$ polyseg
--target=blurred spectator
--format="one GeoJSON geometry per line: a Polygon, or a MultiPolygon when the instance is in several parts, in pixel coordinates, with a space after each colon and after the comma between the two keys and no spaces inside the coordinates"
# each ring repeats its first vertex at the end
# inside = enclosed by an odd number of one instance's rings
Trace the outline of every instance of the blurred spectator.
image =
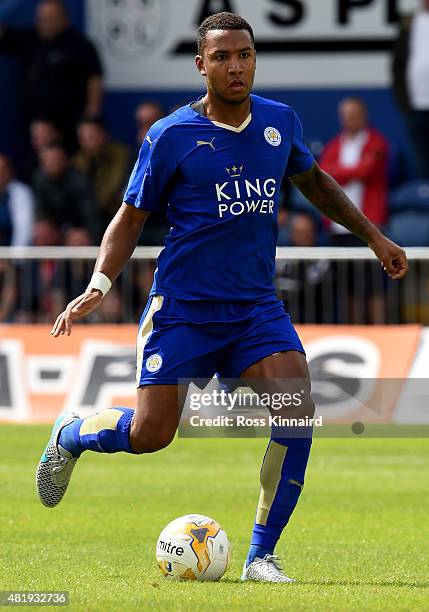
{"type": "Polygon", "coordinates": [[[100,231],[100,225],[97,215],[97,205],[88,179],[76,169],[70,166],[66,150],[60,145],[55,144],[44,148],[40,155],[40,166],[33,178],[33,187],[36,200],[36,214],[38,220],[48,220],[64,232],[73,227],[85,227],[90,233],[94,240],[98,239],[100,231]]]}
{"type": "Polygon", "coordinates": [[[20,56],[26,60],[27,68],[27,89],[25,96],[29,121],[35,117],[42,116],[55,122],[65,134],[67,145],[73,147],[75,143],[75,126],[78,118],[84,114],[100,114],[102,103],[102,71],[97,53],[93,45],[80,33],[71,27],[66,10],[61,0],[43,0],[37,6],[34,30],[26,31],[15,30],[2,24],[0,28],[0,51],[20,56]]]}
{"type": "Polygon", "coordinates": [[[33,151],[38,156],[43,149],[48,146],[54,144],[60,144],[63,140],[63,136],[61,131],[54,122],[48,119],[40,117],[35,117],[30,124],[30,140],[33,151]]]}
{"type": "MultiPolygon", "coordinates": [[[[40,259],[42,260],[27,260],[20,263],[19,270],[19,284],[20,290],[17,301],[14,321],[20,323],[47,322],[51,320],[53,282],[57,265],[54,260],[40,259]]],[[[41,220],[34,223],[33,234],[33,245],[40,247],[53,247],[61,245],[63,236],[58,226],[48,220],[41,220]]]]}
{"type": "Polygon", "coordinates": [[[12,263],[4,259],[0,259],[0,322],[12,322],[12,317],[16,303],[17,293],[17,278],[16,269],[12,263]]]}
{"type": "MultiPolygon", "coordinates": [[[[139,239],[139,244],[147,246],[159,246],[164,244],[164,239],[169,230],[166,204],[152,212],[145,224],[139,239]]],[[[135,113],[137,128],[137,140],[139,148],[143,142],[148,131],[153,124],[166,115],[160,104],[154,101],[141,102],[136,108],[135,113]]]]}
{"type": "Polygon", "coordinates": [[[133,314],[133,320],[139,320],[141,315],[139,311],[139,305],[146,302],[153,284],[153,279],[156,268],[156,261],[152,260],[141,261],[136,259],[132,264],[133,291],[132,292],[133,298],[132,302],[135,306],[135,310],[133,314]]]}
{"type": "Polygon", "coordinates": [[[135,118],[137,126],[137,141],[139,146],[141,145],[150,127],[157,121],[165,116],[164,110],[156,101],[141,102],[136,108],[135,113],[135,118]]]}
{"type": "MultiPolygon", "coordinates": [[[[276,281],[277,288],[280,294],[284,299],[286,307],[298,322],[313,323],[323,323],[323,284],[326,283],[332,287],[331,270],[330,262],[324,259],[314,260],[288,261],[279,271],[276,281]]],[[[305,213],[296,213],[291,216],[289,223],[289,245],[297,247],[313,247],[317,245],[318,239],[318,223],[312,215],[305,213]]]]}
{"type": "Polygon", "coordinates": [[[124,305],[118,286],[114,286],[104,298],[97,311],[96,316],[96,323],[117,324],[124,322],[124,305]]]}
{"type": "Polygon", "coordinates": [[[279,210],[277,219],[278,227],[277,246],[286,246],[290,245],[289,218],[289,214],[287,209],[283,206],[279,206],[279,210]]]}
{"type": "MultiPolygon", "coordinates": [[[[85,291],[91,276],[93,265],[92,261],[81,259],[73,259],[71,260],[63,260],[57,265],[53,281],[52,300],[52,320],[54,320],[58,315],[74,297],[81,294],[85,291]]],[[[67,231],[64,241],[64,245],[68,247],[85,247],[92,246],[93,242],[90,234],[87,229],[80,227],[75,227],[67,231]]],[[[92,322],[91,318],[88,322],[92,322]]]]}
{"type": "Polygon", "coordinates": [[[51,120],[40,117],[35,117],[30,124],[30,137],[31,151],[25,164],[25,172],[24,179],[29,182],[30,182],[34,173],[38,166],[39,157],[42,149],[50,145],[63,143],[64,137],[60,129],[51,120]]]}
{"type": "Polygon", "coordinates": [[[124,188],[130,171],[130,151],[125,145],[111,140],[101,120],[96,118],[84,118],[78,124],[78,139],[79,149],[73,160],[74,166],[91,180],[99,209],[99,213],[104,228],[106,227],[121,205],[124,188]]]}
{"type": "MultiPolygon", "coordinates": [[[[93,261],[82,259],[73,259],[59,262],[56,268],[53,280],[53,288],[51,292],[51,320],[55,318],[73,298],[85,291],[92,274],[93,266],[93,261]]],[[[120,289],[121,285],[120,281],[109,292],[105,297],[99,309],[85,321],[88,323],[124,323],[124,307],[120,289]]],[[[85,228],[72,228],[66,234],[64,244],[69,247],[87,247],[93,244],[90,234],[85,228]]]]}
{"type": "Polygon", "coordinates": [[[301,247],[309,247],[317,245],[318,235],[316,221],[309,215],[304,213],[300,213],[292,216],[290,224],[290,240],[292,246],[301,247]]]}
{"type": "Polygon", "coordinates": [[[87,229],[83,227],[73,227],[67,231],[65,237],[64,242],[64,246],[71,247],[88,247],[93,245],[91,235],[87,229]]]}
{"type": "Polygon", "coordinates": [[[394,46],[393,61],[393,83],[394,91],[398,104],[405,114],[410,138],[415,153],[418,178],[429,178],[429,20],[429,0],[420,0],[422,6],[414,14],[403,17],[400,23],[399,35],[394,46]]]}
{"type": "Polygon", "coordinates": [[[34,220],[34,201],[33,194],[30,188],[24,184],[14,179],[14,172],[10,161],[5,155],[0,155],[0,246],[28,246],[31,242],[32,229],[34,220]]]}
{"type": "Polygon", "coordinates": [[[61,230],[58,226],[48,219],[36,221],[34,225],[32,242],[33,246],[43,247],[47,246],[52,247],[57,246],[61,246],[63,242],[63,235],[61,230]]]}
{"type": "MultiPolygon", "coordinates": [[[[351,97],[341,100],[339,107],[339,119],[342,130],[340,134],[326,145],[320,160],[321,167],[335,178],[355,205],[375,224],[380,225],[385,224],[387,211],[388,177],[388,143],[381,134],[368,125],[367,109],[365,103],[359,98],[351,97]]],[[[335,246],[363,246],[364,243],[339,224],[332,223],[330,227],[331,233],[331,243],[335,246]]]]}

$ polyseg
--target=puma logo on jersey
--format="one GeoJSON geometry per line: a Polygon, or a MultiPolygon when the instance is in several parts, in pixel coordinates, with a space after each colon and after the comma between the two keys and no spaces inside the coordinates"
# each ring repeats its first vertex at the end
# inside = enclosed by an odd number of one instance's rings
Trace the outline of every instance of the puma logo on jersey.
{"type": "Polygon", "coordinates": [[[215,139],[215,137],[213,137],[211,141],[207,141],[199,140],[197,142],[197,146],[202,146],[206,145],[212,148],[214,152],[215,151],[216,151],[215,147],[213,143],[215,139]]]}
{"type": "Polygon", "coordinates": [[[146,136],[146,141],[149,143],[150,147],[151,148],[154,143],[155,143],[157,139],[156,139],[153,141],[152,142],[149,135],[146,136]]]}

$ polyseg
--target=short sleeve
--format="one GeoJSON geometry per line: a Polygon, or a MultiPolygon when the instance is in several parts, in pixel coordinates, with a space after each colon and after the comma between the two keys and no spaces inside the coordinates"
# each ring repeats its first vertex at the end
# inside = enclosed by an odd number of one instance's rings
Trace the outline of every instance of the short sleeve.
{"type": "Polygon", "coordinates": [[[141,147],[137,161],[131,174],[124,198],[125,202],[134,206],[139,209],[151,211],[156,209],[162,202],[163,193],[168,184],[175,172],[177,167],[177,163],[174,155],[164,133],[157,136],[157,131],[150,129],[141,147]]]}
{"type": "Polygon", "coordinates": [[[292,147],[286,171],[286,176],[288,177],[306,172],[312,167],[315,161],[313,156],[305,144],[303,138],[303,128],[301,122],[296,113],[292,110],[294,123],[293,126],[293,140],[292,147]]]}

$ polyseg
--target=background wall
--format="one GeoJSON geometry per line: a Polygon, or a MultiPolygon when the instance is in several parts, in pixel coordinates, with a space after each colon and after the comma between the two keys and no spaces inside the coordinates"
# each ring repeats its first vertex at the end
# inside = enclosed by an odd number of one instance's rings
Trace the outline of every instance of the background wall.
{"type": "MultiPolygon", "coordinates": [[[[365,99],[369,106],[372,123],[388,137],[396,151],[405,153],[400,162],[407,166],[410,155],[402,116],[397,109],[389,87],[389,47],[395,34],[395,22],[399,15],[416,4],[416,0],[292,0],[254,0],[250,3],[242,0],[184,0],[177,2],[164,0],[65,0],[74,26],[88,31],[100,51],[106,71],[107,89],[105,115],[113,136],[133,146],[135,142],[134,109],[140,100],[157,98],[168,111],[174,105],[198,97],[205,89],[192,65],[192,43],[198,19],[208,10],[229,8],[241,13],[255,25],[255,33],[261,48],[258,55],[259,71],[255,92],[284,101],[294,106],[302,117],[307,140],[324,142],[333,136],[338,129],[336,111],[338,101],[345,95],[356,94],[365,99]],[[135,26],[144,10],[145,18],[139,21],[150,24],[145,31],[135,26]]],[[[25,148],[25,133],[20,119],[22,111],[19,94],[23,74],[21,62],[0,53],[0,150],[12,156],[17,166],[25,148]]],[[[0,0],[0,21],[22,28],[31,26],[37,0],[0,0]]]]}

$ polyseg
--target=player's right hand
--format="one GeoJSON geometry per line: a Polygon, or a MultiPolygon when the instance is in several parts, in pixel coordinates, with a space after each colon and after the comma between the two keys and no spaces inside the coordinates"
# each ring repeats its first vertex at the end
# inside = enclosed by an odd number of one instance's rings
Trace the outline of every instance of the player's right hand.
{"type": "Polygon", "coordinates": [[[65,310],[58,316],[52,329],[51,334],[54,338],[64,334],[70,336],[73,321],[83,318],[92,312],[101,304],[103,297],[102,292],[94,288],[91,292],[85,293],[79,296],[69,303],[65,310]]]}

